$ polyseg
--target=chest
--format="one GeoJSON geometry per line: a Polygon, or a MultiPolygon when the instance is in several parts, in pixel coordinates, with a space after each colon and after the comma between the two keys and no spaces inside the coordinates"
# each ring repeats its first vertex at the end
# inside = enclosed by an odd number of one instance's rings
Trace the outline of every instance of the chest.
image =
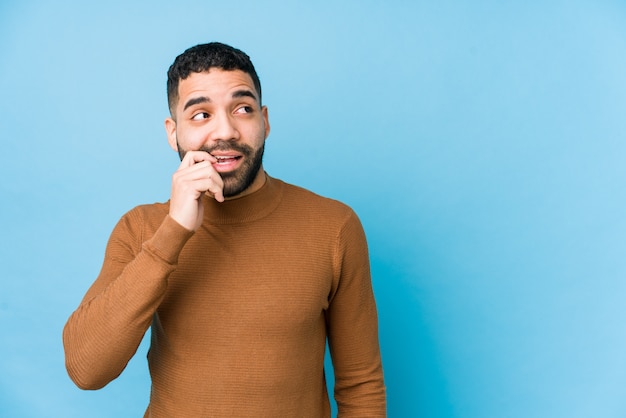
{"type": "Polygon", "coordinates": [[[201,332],[219,325],[228,328],[232,333],[274,335],[292,335],[296,333],[306,333],[318,327],[328,303],[328,299],[333,279],[333,242],[323,234],[317,234],[313,229],[303,228],[297,231],[285,229],[275,225],[238,225],[205,228],[197,232],[187,244],[180,256],[177,270],[169,278],[168,291],[159,310],[159,315],[164,326],[187,334],[201,332]]]}

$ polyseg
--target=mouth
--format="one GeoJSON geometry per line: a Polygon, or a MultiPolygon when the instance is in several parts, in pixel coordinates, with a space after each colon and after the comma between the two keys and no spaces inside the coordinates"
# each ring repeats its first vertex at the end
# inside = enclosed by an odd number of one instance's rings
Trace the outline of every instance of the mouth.
{"type": "Polygon", "coordinates": [[[215,155],[211,154],[216,158],[217,161],[213,163],[213,167],[220,173],[226,173],[234,170],[238,168],[240,161],[244,157],[241,155],[215,155]]]}
{"type": "Polygon", "coordinates": [[[238,160],[242,158],[241,156],[214,156],[217,160],[218,161],[214,164],[226,164],[231,163],[238,160]]]}

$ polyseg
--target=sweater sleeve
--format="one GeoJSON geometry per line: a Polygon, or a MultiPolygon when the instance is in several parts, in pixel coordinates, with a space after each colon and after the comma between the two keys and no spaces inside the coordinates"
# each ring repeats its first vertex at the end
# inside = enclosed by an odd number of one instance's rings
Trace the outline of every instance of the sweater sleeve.
{"type": "Polygon", "coordinates": [[[69,375],[76,385],[83,389],[100,389],[120,375],[137,349],[167,289],[167,278],[176,267],[179,253],[193,233],[185,229],[167,215],[151,237],[144,241],[144,214],[136,208],[128,213],[118,222],[109,239],[101,272],[67,322],[63,331],[66,366],[69,375]]]}
{"type": "Polygon", "coordinates": [[[378,336],[377,312],[372,288],[367,243],[361,224],[355,213],[351,211],[338,237],[335,259],[336,279],[327,315],[329,345],[335,374],[335,398],[337,402],[339,418],[356,417],[386,417],[386,398],[378,336]]]}

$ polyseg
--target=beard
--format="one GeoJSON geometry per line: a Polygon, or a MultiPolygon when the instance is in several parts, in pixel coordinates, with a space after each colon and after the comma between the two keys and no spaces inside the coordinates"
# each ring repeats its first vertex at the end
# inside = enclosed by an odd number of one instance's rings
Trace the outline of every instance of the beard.
{"type": "MultiPolygon", "coordinates": [[[[243,161],[239,168],[230,172],[223,173],[219,173],[224,183],[223,193],[224,197],[233,197],[238,195],[248,189],[257,176],[261,167],[264,153],[264,143],[256,150],[248,145],[242,144],[232,143],[228,141],[218,141],[215,146],[210,147],[202,146],[199,150],[210,154],[214,151],[236,151],[242,155],[243,161]]],[[[187,152],[178,145],[177,145],[180,158],[182,160],[187,152]]]]}

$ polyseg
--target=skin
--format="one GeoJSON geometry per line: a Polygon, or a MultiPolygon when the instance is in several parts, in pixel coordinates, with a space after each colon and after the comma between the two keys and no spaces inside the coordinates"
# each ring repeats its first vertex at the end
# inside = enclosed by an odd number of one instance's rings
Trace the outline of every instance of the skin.
{"type": "Polygon", "coordinates": [[[247,146],[256,151],[263,147],[270,130],[267,107],[261,105],[258,94],[249,75],[241,70],[226,71],[212,68],[209,72],[193,73],[185,79],[180,81],[178,89],[179,97],[172,116],[164,121],[170,147],[184,156],[179,167],[172,177],[172,186],[169,215],[182,226],[193,231],[197,230],[202,222],[203,214],[202,195],[206,193],[220,202],[241,197],[259,190],[265,183],[265,174],[262,165],[249,187],[237,194],[224,198],[224,178],[226,174],[239,171],[249,157],[234,149],[230,148],[228,144],[247,146]],[[224,164],[218,163],[217,156],[238,158],[236,160],[230,159],[224,164]],[[219,142],[221,146],[219,150],[209,152],[203,151],[214,148],[219,142]]]}

